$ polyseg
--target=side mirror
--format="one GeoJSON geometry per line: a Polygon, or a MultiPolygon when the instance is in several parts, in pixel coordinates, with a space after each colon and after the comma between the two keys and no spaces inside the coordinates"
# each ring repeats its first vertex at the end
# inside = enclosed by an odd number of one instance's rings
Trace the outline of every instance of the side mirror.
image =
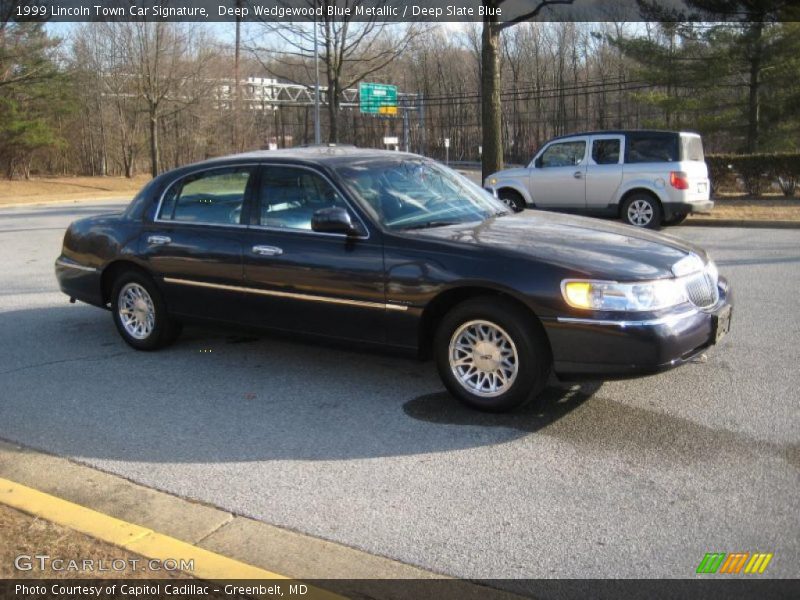
{"type": "Polygon", "coordinates": [[[360,228],[353,223],[349,213],[345,208],[339,207],[329,207],[320,209],[314,212],[312,216],[311,227],[313,231],[323,233],[332,233],[348,235],[361,235],[360,228]]]}

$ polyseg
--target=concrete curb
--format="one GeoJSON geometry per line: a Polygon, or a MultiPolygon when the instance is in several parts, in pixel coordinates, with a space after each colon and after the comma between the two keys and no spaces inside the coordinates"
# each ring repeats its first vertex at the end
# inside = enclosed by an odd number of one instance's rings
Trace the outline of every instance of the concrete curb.
{"type": "MultiPolygon", "coordinates": [[[[166,565],[168,561],[191,561],[193,568],[183,572],[196,578],[212,582],[230,580],[288,580],[285,576],[258,568],[179,540],[56,497],[0,477],[0,503],[31,515],[57,524],[126,550],[148,559],[159,561],[166,565]]],[[[307,597],[311,600],[345,600],[340,596],[309,585],[307,597]]]]}
{"type": "Polygon", "coordinates": [[[789,229],[800,229],[800,221],[769,221],[747,220],[719,219],[706,219],[700,218],[696,219],[691,217],[685,221],[680,225],[691,226],[741,228],[766,228],[789,229]]]}
{"type": "MultiPolygon", "coordinates": [[[[53,507],[60,507],[63,525],[102,539],[103,531],[110,532],[107,541],[143,556],[185,558],[181,553],[193,552],[212,565],[202,573],[197,568],[189,574],[201,579],[230,579],[224,574],[229,567],[235,575],[247,572],[296,580],[341,580],[326,583],[325,588],[339,594],[388,600],[383,579],[426,580],[451,578],[424,569],[342,545],[281,528],[145,487],[114,475],[58,457],[0,440],[0,485],[0,502],[57,523],[60,515],[53,507]],[[14,483],[18,499],[11,502],[14,483]],[[373,590],[365,580],[375,580],[373,590]]],[[[447,590],[460,600],[512,600],[520,596],[471,582],[454,580],[447,590]]],[[[410,600],[417,597],[414,586],[397,586],[391,593],[391,600],[410,600]]],[[[321,597],[331,595],[319,589],[321,597]]]]}
{"type": "Polygon", "coordinates": [[[114,196],[110,196],[99,198],[83,198],[56,200],[34,200],[4,204],[0,203],[0,210],[7,208],[36,207],[55,205],[81,204],[94,203],[123,202],[130,202],[136,193],[124,195],[114,196]]]}

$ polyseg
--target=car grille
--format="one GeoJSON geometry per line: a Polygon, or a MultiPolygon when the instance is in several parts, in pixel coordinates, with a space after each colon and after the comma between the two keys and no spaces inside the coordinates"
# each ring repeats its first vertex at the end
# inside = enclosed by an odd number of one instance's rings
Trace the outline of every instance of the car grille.
{"type": "Polygon", "coordinates": [[[719,298],[719,293],[717,287],[717,281],[711,274],[704,270],[688,277],[686,281],[686,289],[689,300],[696,306],[700,308],[707,308],[716,304],[719,298]]]}

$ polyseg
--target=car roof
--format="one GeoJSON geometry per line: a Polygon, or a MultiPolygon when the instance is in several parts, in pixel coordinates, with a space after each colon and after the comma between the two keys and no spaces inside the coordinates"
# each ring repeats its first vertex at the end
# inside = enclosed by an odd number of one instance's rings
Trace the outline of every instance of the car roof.
{"type": "Polygon", "coordinates": [[[191,167],[195,168],[229,162],[244,162],[251,160],[270,162],[300,162],[304,163],[334,166],[359,160],[416,158],[421,159],[419,155],[404,152],[367,148],[359,148],[355,146],[343,145],[324,144],[276,150],[261,150],[217,157],[191,165],[191,167]]]}
{"type": "Polygon", "coordinates": [[[577,132],[563,135],[552,138],[547,141],[552,141],[562,139],[585,136],[602,135],[617,135],[640,134],[675,135],[700,135],[695,132],[685,131],[664,130],[652,129],[626,129],[624,130],[600,130],[581,132],[577,132]]]}

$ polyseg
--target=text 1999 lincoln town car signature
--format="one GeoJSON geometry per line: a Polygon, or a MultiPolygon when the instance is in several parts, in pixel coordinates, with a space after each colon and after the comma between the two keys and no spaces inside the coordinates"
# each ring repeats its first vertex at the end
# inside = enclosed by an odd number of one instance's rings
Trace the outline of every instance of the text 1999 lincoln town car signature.
{"type": "Polygon", "coordinates": [[[469,405],[483,410],[506,411],[538,397],[552,371],[562,378],[615,378],[654,373],[677,366],[716,343],[731,325],[731,291],[703,250],[673,238],[599,220],[531,211],[514,214],[467,179],[434,162],[416,155],[342,148],[309,148],[227,157],[185,167],[158,176],[145,186],[123,213],[78,220],[68,228],[55,270],[62,290],[72,298],[110,309],[120,334],[135,349],[152,350],[174,341],[186,320],[214,321],[406,348],[434,358],[447,390],[469,405]]]}

